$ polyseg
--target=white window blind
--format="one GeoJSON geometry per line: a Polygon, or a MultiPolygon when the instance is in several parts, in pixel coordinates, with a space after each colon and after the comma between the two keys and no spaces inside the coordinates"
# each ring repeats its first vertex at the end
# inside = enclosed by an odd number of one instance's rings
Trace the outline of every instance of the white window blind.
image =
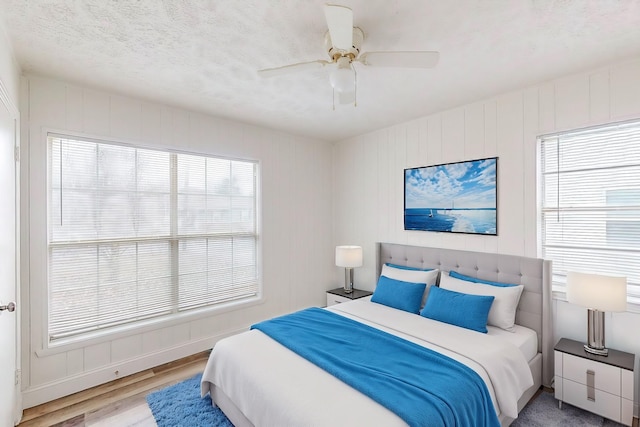
{"type": "Polygon", "coordinates": [[[542,197],[541,230],[542,256],[553,261],[554,287],[562,291],[568,270],[627,277],[629,302],[640,304],[640,122],[601,126],[601,127],[549,136],[541,138],[541,193],[542,197]]]}
{"type": "Polygon", "coordinates": [[[257,164],[252,162],[168,152],[49,134],[48,139],[48,328],[50,341],[129,323],[254,296],[259,292],[257,268],[256,185],[257,164]]]}

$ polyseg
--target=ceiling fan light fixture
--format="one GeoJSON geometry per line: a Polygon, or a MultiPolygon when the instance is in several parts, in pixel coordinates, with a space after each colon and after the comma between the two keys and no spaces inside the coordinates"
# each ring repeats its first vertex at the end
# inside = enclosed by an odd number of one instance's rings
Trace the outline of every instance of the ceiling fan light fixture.
{"type": "Polygon", "coordinates": [[[353,70],[350,65],[347,67],[338,67],[331,71],[329,75],[329,79],[330,83],[334,90],[341,92],[350,92],[354,90],[355,84],[355,74],[353,70]]]}
{"type": "Polygon", "coordinates": [[[338,92],[349,92],[353,90],[355,83],[355,78],[353,70],[344,68],[337,68],[330,73],[329,78],[331,86],[338,92]]]}

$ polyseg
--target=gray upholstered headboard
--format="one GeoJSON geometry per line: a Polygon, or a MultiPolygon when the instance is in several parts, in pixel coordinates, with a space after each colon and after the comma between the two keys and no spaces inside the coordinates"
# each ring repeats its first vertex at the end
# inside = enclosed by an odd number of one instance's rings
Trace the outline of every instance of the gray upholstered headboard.
{"type": "Polygon", "coordinates": [[[552,320],[551,261],[518,256],[405,245],[388,243],[377,243],[377,277],[379,276],[384,263],[388,263],[421,268],[436,268],[442,271],[454,270],[462,274],[488,280],[525,285],[516,314],[516,323],[536,331],[538,335],[538,351],[542,353],[543,367],[542,384],[550,387],[553,376],[553,341],[552,320]]]}

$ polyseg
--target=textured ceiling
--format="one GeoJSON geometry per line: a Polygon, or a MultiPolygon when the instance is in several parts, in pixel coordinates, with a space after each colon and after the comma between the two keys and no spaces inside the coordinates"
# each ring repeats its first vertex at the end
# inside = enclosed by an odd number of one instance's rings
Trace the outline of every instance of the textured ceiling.
{"type": "Polygon", "coordinates": [[[418,50],[439,50],[440,62],[436,68],[427,70],[358,67],[358,106],[339,106],[332,110],[332,92],[326,70],[320,69],[266,79],[257,76],[258,69],[326,58],[322,42],[326,27],[322,0],[164,0],[0,0],[0,12],[23,72],[59,78],[193,110],[332,141],[356,135],[570,73],[582,71],[640,54],[640,0],[351,0],[334,1],[354,9],[354,25],[361,27],[366,35],[361,51],[418,50]]]}

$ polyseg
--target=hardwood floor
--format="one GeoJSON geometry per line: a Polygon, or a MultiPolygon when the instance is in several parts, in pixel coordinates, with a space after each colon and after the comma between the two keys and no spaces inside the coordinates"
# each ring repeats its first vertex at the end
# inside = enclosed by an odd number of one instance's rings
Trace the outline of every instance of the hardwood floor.
{"type": "Polygon", "coordinates": [[[19,427],[113,427],[155,427],[156,423],[146,403],[145,396],[150,392],[184,380],[203,371],[209,354],[209,351],[200,353],[104,384],[25,410],[19,427]]]}

